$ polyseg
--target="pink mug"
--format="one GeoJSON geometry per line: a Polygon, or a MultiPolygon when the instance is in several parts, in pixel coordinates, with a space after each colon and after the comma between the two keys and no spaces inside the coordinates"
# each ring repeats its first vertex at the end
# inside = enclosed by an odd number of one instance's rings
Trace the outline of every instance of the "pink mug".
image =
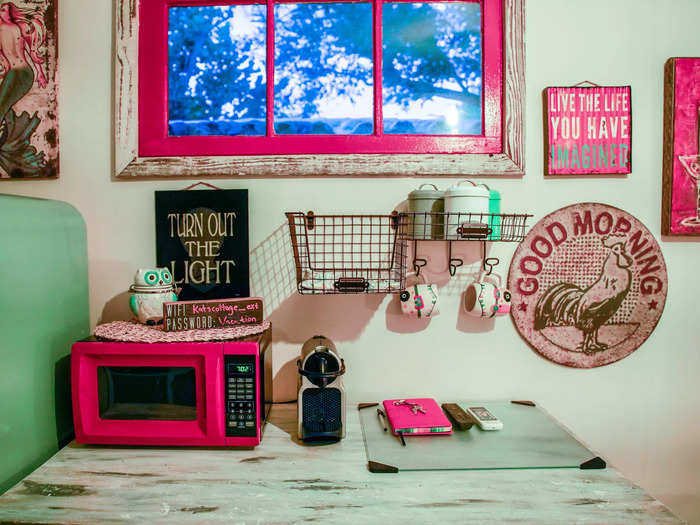
{"type": "Polygon", "coordinates": [[[511,297],[511,293],[501,285],[501,277],[496,274],[489,276],[484,276],[470,285],[465,291],[464,300],[464,309],[467,314],[480,318],[489,318],[506,315],[510,313],[511,307],[510,303],[511,297]]]}
{"type": "Polygon", "coordinates": [[[426,283],[424,277],[422,277],[423,283],[418,283],[410,285],[407,282],[406,289],[400,292],[399,296],[402,313],[409,316],[413,316],[417,318],[430,318],[439,314],[439,298],[437,290],[437,285],[426,283]]]}

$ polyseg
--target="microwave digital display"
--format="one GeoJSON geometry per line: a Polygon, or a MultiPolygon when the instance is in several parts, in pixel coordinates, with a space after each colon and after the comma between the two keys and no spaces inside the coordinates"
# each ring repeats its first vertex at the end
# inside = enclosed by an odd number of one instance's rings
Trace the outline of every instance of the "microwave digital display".
{"type": "Polygon", "coordinates": [[[230,371],[234,373],[249,374],[251,373],[253,368],[252,365],[243,365],[237,364],[235,365],[229,365],[230,371]]]}
{"type": "Polygon", "coordinates": [[[140,366],[131,367],[115,366],[98,366],[97,370],[99,413],[100,419],[123,420],[159,420],[188,421],[197,419],[196,404],[196,376],[194,367],[162,367],[140,366]]]}

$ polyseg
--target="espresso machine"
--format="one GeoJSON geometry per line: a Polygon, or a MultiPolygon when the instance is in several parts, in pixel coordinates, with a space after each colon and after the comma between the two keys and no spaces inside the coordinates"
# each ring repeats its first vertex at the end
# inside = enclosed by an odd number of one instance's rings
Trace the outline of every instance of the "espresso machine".
{"type": "Polygon", "coordinates": [[[332,341],[323,336],[317,335],[306,341],[302,347],[300,359],[296,362],[300,376],[298,399],[298,438],[307,443],[319,444],[337,442],[345,436],[346,395],[341,376],[345,373],[345,365],[332,341]]]}

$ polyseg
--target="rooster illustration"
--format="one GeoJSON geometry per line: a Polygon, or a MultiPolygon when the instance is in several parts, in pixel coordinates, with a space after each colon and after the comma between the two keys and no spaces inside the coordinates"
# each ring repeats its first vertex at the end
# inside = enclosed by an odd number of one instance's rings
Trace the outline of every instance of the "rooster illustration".
{"type": "Polygon", "coordinates": [[[584,289],[572,284],[562,282],[551,287],[541,296],[536,305],[534,323],[535,330],[541,330],[549,326],[574,326],[583,332],[583,342],[576,348],[588,354],[606,350],[608,345],[598,341],[598,331],[616,312],[629,291],[631,283],[631,273],[629,269],[633,262],[626,252],[626,235],[611,234],[602,238],[602,244],[610,250],[597,279],[592,285],[584,289]]]}

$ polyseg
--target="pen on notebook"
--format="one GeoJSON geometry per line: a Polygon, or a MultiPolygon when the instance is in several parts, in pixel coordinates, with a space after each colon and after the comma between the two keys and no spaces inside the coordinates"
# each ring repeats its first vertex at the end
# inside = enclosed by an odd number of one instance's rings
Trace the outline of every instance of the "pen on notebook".
{"type": "Polygon", "coordinates": [[[383,426],[383,429],[386,433],[388,430],[384,414],[380,409],[377,409],[377,413],[380,420],[383,426]]]}

